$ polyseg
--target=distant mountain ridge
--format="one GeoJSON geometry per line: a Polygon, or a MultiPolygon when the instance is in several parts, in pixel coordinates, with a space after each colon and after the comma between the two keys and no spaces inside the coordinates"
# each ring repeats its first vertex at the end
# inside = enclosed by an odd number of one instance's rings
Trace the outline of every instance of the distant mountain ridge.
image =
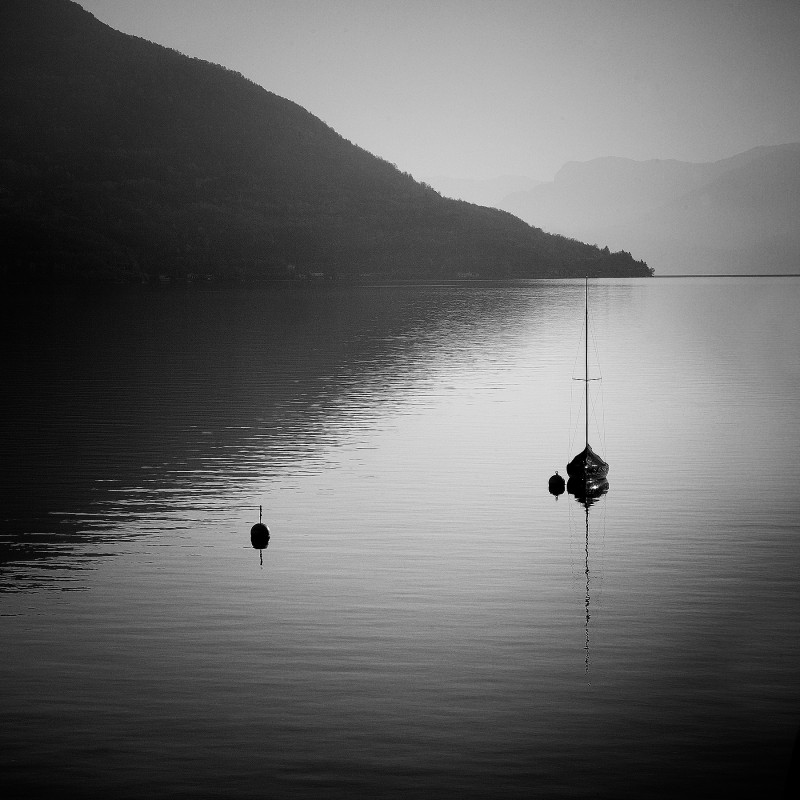
{"type": "Polygon", "coordinates": [[[506,196],[498,206],[527,220],[534,219],[546,229],[592,242],[604,242],[615,248],[619,241],[644,256],[659,274],[684,273],[800,272],[800,142],[782,145],[758,147],[724,160],[706,163],[655,160],[640,162],[619,158],[605,158],[565,164],[552,182],[506,196]]]}
{"type": "Polygon", "coordinates": [[[208,276],[236,279],[282,279],[300,276],[436,278],[469,275],[491,278],[602,275],[648,276],[651,270],[626,252],[615,253],[534,228],[506,212],[443,198],[435,190],[351,143],[297,104],[271,93],[231,71],[109,28],[71,0],[4,0],[0,5],[0,231],[3,237],[0,268],[7,280],[45,279],[130,280],[208,276]]]}

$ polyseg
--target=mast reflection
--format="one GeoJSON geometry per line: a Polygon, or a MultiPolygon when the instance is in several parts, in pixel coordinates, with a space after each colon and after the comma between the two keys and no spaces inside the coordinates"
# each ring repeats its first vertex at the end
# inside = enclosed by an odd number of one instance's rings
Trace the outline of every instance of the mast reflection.
{"type": "Polygon", "coordinates": [[[590,636],[589,625],[591,616],[590,611],[590,587],[591,577],[589,563],[589,508],[608,492],[609,486],[608,481],[604,479],[598,480],[589,480],[582,478],[571,478],[567,483],[567,490],[579,504],[583,505],[585,512],[585,530],[584,559],[585,587],[585,642],[584,646],[585,654],[585,674],[588,681],[590,662],[590,636]]]}

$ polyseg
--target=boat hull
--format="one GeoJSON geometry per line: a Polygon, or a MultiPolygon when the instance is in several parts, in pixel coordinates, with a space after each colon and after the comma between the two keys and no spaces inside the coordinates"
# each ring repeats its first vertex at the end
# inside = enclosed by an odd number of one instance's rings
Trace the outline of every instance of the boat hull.
{"type": "Polygon", "coordinates": [[[572,459],[567,465],[566,469],[569,477],[578,480],[583,480],[589,482],[602,482],[608,474],[609,466],[603,459],[592,450],[591,446],[587,444],[586,448],[572,459]]]}

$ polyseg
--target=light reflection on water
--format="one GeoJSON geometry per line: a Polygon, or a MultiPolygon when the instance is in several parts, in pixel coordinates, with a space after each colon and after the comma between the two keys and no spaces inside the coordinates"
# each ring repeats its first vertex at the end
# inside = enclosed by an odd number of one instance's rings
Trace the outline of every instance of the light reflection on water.
{"type": "Polygon", "coordinates": [[[603,372],[603,456],[611,463],[610,492],[590,508],[587,546],[584,509],[566,494],[556,501],[547,491],[547,477],[570,458],[571,372],[581,332],[582,283],[542,283],[500,287],[414,287],[292,290],[271,293],[167,292],[62,300],[14,321],[21,352],[9,355],[9,407],[3,571],[3,770],[13,787],[83,787],[85,794],[252,797],[267,790],[282,797],[637,797],[780,787],[800,711],[793,667],[797,657],[797,531],[797,280],[600,282],[593,287],[593,320],[603,372]],[[248,540],[261,503],[273,534],[260,554],[248,540]]]}

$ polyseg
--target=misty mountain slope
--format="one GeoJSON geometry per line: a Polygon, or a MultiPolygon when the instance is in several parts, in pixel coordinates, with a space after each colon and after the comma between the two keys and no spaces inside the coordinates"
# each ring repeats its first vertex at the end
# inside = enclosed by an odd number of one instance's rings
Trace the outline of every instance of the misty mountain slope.
{"type": "Polygon", "coordinates": [[[609,231],[611,238],[629,239],[651,249],[662,264],[672,271],[680,271],[682,266],[699,262],[699,266],[712,272],[796,272],[800,266],[800,144],[767,150],[761,157],[742,162],[706,185],[659,209],[609,231]]]}
{"type": "Polygon", "coordinates": [[[577,214],[585,226],[599,226],[642,213],[643,209],[654,208],[702,185],[707,179],[706,173],[697,174],[691,165],[676,161],[657,160],[641,163],[622,158],[608,157],[584,163],[570,162],[560,169],[552,183],[544,184],[526,193],[516,193],[504,199],[502,206],[507,209],[515,208],[527,215],[541,217],[546,225],[563,226],[565,217],[577,214]]]}
{"type": "Polygon", "coordinates": [[[297,104],[273,94],[229,70],[113,30],[69,0],[3,0],[0,11],[0,227],[5,243],[0,260],[6,279],[78,277],[86,279],[139,280],[148,275],[179,277],[199,274],[235,278],[285,278],[308,272],[349,278],[367,273],[403,277],[443,277],[469,272],[487,277],[518,277],[651,274],[644,263],[534,228],[505,212],[442,198],[436,191],[349,142],[297,104]]]}
{"type": "Polygon", "coordinates": [[[486,179],[476,179],[454,178],[442,176],[427,177],[426,182],[446,197],[463,200],[467,202],[485,206],[498,208],[504,199],[510,194],[528,191],[543,182],[526,177],[509,175],[486,179]]]}
{"type": "Polygon", "coordinates": [[[524,219],[536,218],[549,229],[589,241],[603,241],[616,248],[621,241],[640,254],[659,272],[785,272],[796,271],[800,265],[800,238],[796,222],[800,213],[800,143],[772,147],[760,147],[718,162],[697,164],[675,161],[637,162],[625,159],[611,158],[565,165],[554,181],[528,192],[509,195],[500,206],[524,219]]]}

